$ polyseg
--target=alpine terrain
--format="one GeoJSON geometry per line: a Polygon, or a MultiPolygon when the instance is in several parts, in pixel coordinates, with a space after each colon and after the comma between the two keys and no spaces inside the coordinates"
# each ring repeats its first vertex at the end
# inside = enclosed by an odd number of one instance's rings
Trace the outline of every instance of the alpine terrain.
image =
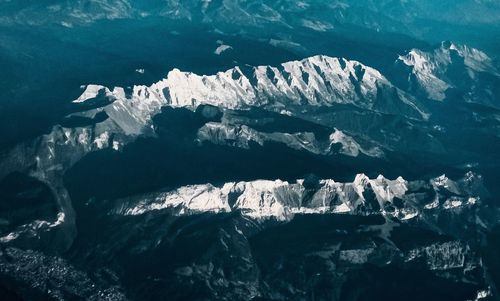
{"type": "Polygon", "coordinates": [[[500,300],[500,61],[500,2],[495,0],[317,1],[214,0],[210,1],[47,0],[35,1],[0,1],[0,300],[327,300],[350,301],[379,300],[500,300]]]}

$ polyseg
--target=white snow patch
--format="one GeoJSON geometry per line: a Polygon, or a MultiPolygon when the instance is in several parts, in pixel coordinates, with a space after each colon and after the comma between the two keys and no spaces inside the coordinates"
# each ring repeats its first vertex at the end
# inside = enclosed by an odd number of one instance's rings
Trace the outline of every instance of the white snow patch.
{"type": "Polygon", "coordinates": [[[113,141],[112,146],[113,149],[117,151],[120,149],[121,145],[119,141],[113,141]]]}
{"type": "Polygon", "coordinates": [[[347,213],[351,211],[351,208],[345,203],[343,203],[334,208],[333,212],[338,213],[347,213]]]}
{"type": "Polygon", "coordinates": [[[18,236],[19,238],[19,233],[13,232],[12,232],[7,235],[2,237],[0,237],[0,242],[2,243],[6,243],[10,241],[15,240],[18,236]]]}
{"type": "Polygon", "coordinates": [[[224,45],[220,45],[215,49],[214,54],[219,55],[220,55],[224,52],[228,50],[232,49],[232,47],[228,45],[222,44],[224,45]]]}
{"type": "Polygon", "coordinates": [[[99,85],[87,85],[85,89],[85,90],[80,97],[73,101],[73,103],[81,103],[86,101],[87,100],[97,97],[99,93],[104,89],[105,93],[110,93],[109,89],[103,86],[99,85]]]}
{"type": "Polygon", "coordinates": [[[448,209],[458,208],[458,207],[462,206],[463,202],[461,200],[455,199],[448,199],[450,200],[446,200],[443,205],[443,208],[448,209]]]}
{"type": "Polygon", "coordinates": [[[101,149],[108,146],[109,137],[109,133],[106,131],[102,133],[96,138],[95,138],[94,142],[99,150],[100,149],[101,149]]]}
{"type": "Polygon", "coordinates": [[[316,31],[323,32],[330,30],[334,28],[330,23],[320,22],[322,21],[310,20],[305,19],[303,20],[302,21],[302,25],[305,27],[316,31]]]}

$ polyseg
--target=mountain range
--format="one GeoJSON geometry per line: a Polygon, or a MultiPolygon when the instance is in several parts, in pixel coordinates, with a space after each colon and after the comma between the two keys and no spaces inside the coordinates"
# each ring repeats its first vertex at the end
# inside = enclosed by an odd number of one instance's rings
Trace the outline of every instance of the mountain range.
{"type": "Polygon", "coordinates": [[[10,300],[499,300],[499,236],[500,98],[500,65],[498,61],[499,6],[497,1],[385,1],[263,1],[259,0],[163,1],[92,0],[88,1],[0,1],[0,64],[8,73],[0,75],[0,296],[10,300]]]}

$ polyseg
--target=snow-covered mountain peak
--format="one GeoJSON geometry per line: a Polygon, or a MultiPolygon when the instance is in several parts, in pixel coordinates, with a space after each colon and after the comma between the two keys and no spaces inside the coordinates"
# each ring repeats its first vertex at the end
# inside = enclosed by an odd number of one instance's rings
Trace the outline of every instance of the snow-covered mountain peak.
{"type": "Polygon", "coordinates": [[[487,54],[482,51],[475,48],[464,45],[457,44],[450,42],[444,41],[446,42],[442,42],[441,47],[435,50],[435,53],[440,53],[450,58],[450,64],[453,55],[457,55],[463,59],[466,66],[471,69],[478,72],[489,72],[494,73],[498,75],[498,70],[494,66],[493,61],[487,54]]]}

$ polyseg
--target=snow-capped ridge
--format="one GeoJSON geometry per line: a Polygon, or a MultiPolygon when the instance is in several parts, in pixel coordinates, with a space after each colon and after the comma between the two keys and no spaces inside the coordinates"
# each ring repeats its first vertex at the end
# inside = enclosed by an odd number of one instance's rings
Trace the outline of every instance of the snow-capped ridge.
{"type": "Polygon", "coordinates": [[[374,145],[362,146],[352,137],[337,129],[334,130],[327,141],[318,140],[313,132],[304,132],[286,133],[276,132],[268,133],[258,131],[248,126],[235,124],[212,122],[208,122],[198,130],[197,137],[198,141],[203,142],[207,141],[215,144],[226,145],[248,149],[250,148],[250,142],[254,142],[262,146],[267,142],[275,142],[282,143],[293,149],[302,150],[315,154],[328,155],[339,153],[347,156],[356,157],[362,154],[373,157],[383,157],[384,153],[378,146],[374,145]],[[340,149],[336,151],[333,145],[340,145],[340,149]]]}
{"type": "Polygon", "coordinates": [[[243,73],[239,66],[213,75],[199,75],[189,72],[183,72],[178,69],[171,70],[167,75],[169,104],[174,106],[195,107],[201,104],[209,104],[233,109],[254,106],[273,108],[290,105],[301,106],[305,104],[315,106],[330,106],[337,103],[342,104],[352,104],[361,108],[379,111],[386,113],[394,113],[423,118],[427,116],[411,97],[396,88],[378,71],[356,61],[352,61],[320,55],[316,55],[299,61],[292,61],[284,63],[277,67],[267,66],[257,66],[243,73]],[[386,92],[395,91],[398,99],[393,99],[393,105],[380,103],[379,94],[381,90],[386,92]]]}
{"type": "Polygon", "coordinates": [[[84,91],[77,99],[73,100],[73,103],[82,103],[90,99],[96,98],[102,90],[106,96],[110,96],[112,94],[110,90],[106,87],[99,85],[90,84],[86,86],[84,91]]]}
{"type": "MultiPolygon", "coordinates": [[[[125,89],[120,87],[109,88],[94,84],[86,86],[82,94],[74,103],[82,103],[102,95],[108,98],[111,102],[102,107],[70,115],[92,118],[99,112],[105,112],[108,118],[96,127],[92,136],[99,137],[106,134],[118,140],[106,144],[97,142],[98,146],[108,145],[112,146],[123,145],[126,141],[149,132],[152,118],[160,111],[162,106],[185,107],[195,110],[199,105],[207,104],[230,109],[243,109],[255,107],[281,112],[286,106],[288,115],[301,115],[303,105],[316,106],[331,106],[335,104],[351,104],[365,109],[420,118],[427,118],[427,114],[417,105],[412,98],[396,88],[379,72],[358,62],[321,55],[317,55],[298,61],[286,62],[277,67],[268,66],[244,67],[237,67],[211,75],[198,75],[191,72],[184,72],[176,68],[172,69],[165,78],[149,86],[137,85],[129,88],[130,92],[126,93],[125,89]],[[125,140],[119,137],[130,137],[125,140]]],[[[336,131],[331,137],[331,143],[342,143],[341,152],[354,156],[363,151],[359,145],[340,131],[336,131]]],[[[72,129],[74,137],[83,137],[85,128],[72,129]]],[[[364,150],[378,156],[381,152],[374,150],[364,150]]],[[[88,141],[75,138],[75,141],[88,141]]]]}
{"type": "MultiPolygon", "coordinates": [[[[134,137],[147,131],[153,116],[160,112],[161,106],[185,107],[194,109],[200,105],[207,104],[230,109],[245,109],[251,107],[257,107],[280,112],[286,107],[290,115],[300,115],[303,106],[331,106],[335,104],[351,104],[365,109],[420,118],[429,117],[416,103],[412,98],[393,86],[381,73],[356,61],[352,61],[320,55],[316,55],[299,61],[286,62],[277,67],[268,66],[244,67],[237,67],[211,75],[198,75],[191,72],[184,72],[176,68],[172,69],[165,78],[149,86],[139,85],[132,86],[130,93],[126,93],[124,88],[116,87],[112,89],[99,85],[92,84],[87,86],[80,97],[72,102],[79,104],[99,96],[105,96],[112,101],[103,107],[73,114],[73,116],[93,117],[98,112],[104,112],[110,117],[99,126],[102,130],[93,136],[98,136],[105,132],[134,137]]],[[[355,154],[359,148],[353,141],[343,145],[342,151],[348,154],[355,154]]],[[[332,136],[332,142],[345,141],[340,131],[332,136]]]]}
{"type": "MultiPolygon", "coordinates": [[[[486,97],[484,93],[493,88],[488,86],[484,87],[477,87],[477,79],[481,73],[486,73],[498,78],[496,82],[500,82],[500,71],[495,65],[492,59],[485,53],[477,49],[465,45],[461,45],[446,41],[432,50],[428,51],[413,49],[403,55],[400,55],[396,62],[404,65],[410,68],[410,75],[407,77],[410,85],[410,91],[415,92],[422,90],[426,96],[430,99],[441,101],[447,97],[447,90],[454,88],[460,90],[471,98],[469,101],[475,101],[491,103],[495,103],[495,100],[481,100],[486,97]]],[[[491,95],[486,94],[487,98],[491,98],[491,95]]]]}
{"type": "Polygon", "coordinates": [[[237,211],[253,219],[266,219],[273,218],[283,221],[290,220],[296,214],[379,214],[405,221],[424,215],[432,215],[436,207],[445,210],[457,210],[476,205],[481,193],[480,189],[476,190],[470,190],[466,188],[467,176],[457,181],[448,180],[448,187],[436,186],[437,179],[432,179],[428,181],[407,181],[400,177],[390,180],[381,175],[372,180],[364,174],[357,174],[353,182],[340,183],[331,179],[319,180],[317,189],[311,192],[304,184],[304,180],[298,180],[292,183],[280,180],[259,180],[247,182],[228,182],[221,186],[214,186],[210,184],[192,185],[182,187],[172,191],[137,197],[125,201],[121,200],[118,207],[114,210],[114,214],[133,215],[138,215],[157,210],[173,210],[174,214],[180,215],[207,212],[215,213],[237,211]],[[442,195],[442,199],[437,199],[436,204],[418,202],[425,190],[429,198],[435,195],[442,195]]]}

